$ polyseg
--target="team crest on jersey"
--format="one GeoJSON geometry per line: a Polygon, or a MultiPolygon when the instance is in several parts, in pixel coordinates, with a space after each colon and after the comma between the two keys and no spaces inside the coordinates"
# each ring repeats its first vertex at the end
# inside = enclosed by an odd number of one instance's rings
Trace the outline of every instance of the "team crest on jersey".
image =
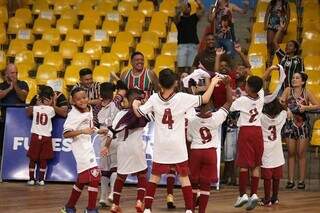
{"type": "Polygon", "coordinates": [[[93,169],[90,171],[92,176],[94,177],[98,177],[99,173],[99,170],[95,168],[96,169],[93,169]]]}

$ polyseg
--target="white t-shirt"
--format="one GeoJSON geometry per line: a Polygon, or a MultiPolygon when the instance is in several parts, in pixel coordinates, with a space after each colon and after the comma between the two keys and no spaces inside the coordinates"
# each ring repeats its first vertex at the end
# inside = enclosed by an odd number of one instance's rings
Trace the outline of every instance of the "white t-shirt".
{"type": "Polygon", "coordinates": [[[40,105],[38,106],[33,106],[33,118],[32,122],[31,133],[34,133],[42,136],[51,137],[52,127],[52,121],[51,119],[55,116],[55,112],[53,107],[52,106],[40,105]]]}
{"type": "Polygon", "coordinates": [[[184,93],[179,93],[173,94],[169,98],[165,99],[159,94],[155,92],[148,100],[144,105],[140,106],[138,111],[141,115],[145,115],[152,112],[154,113],[155,121],[155,128],[154,151],[154,157],[153,161],[158,163],[167,164],[174,164],[183,162],[188,159],[186,144],[185,129],[185,115],[187,111],[191,108],[197,107],[202,104],[202,97],[188,94],[184,93]]]}
{"type": "MultiPolygon", "coordinates": [[[[80,173],[84,171],[97,166],[96,158],[92,142],[91,141],[91,135],[86,134],[82,134],[73,138],[73,142],[71,144],[71,148],[75,159],[77,164],[77,172],[80,173]]],[[[93,118],[92,109],[88,112],[81,112],[73,106],[71,111],[69,112],[66,120],[64,124],[64,133],[70,131],[74,131],[83,129],[93,127],[93,118]]]]}
{"type": "Polygon", "coordinates": [[[219,131],[218,129],[222,123],[226,120],[228,113],[227,109],[221,108],[216,112],[212,113],[210,117],[206,118],[202,118],[198,116],[196,116],[191,119],[190,119],[187,132],[188,136],[188,140],[191,141],[191,149],[201,149],[216,148],[220,142],[220,137],[218,137],[219,131]]]}
{"type": "Polygon", "coordinates": [[[282,111],[277,117],[273,118],[272,118],[265,114],[262,114],[261,120],[263,135],[264,146],[264,150],[262,158],[262,166],[260,167],[267,168],[274,168],[282,165],[286,162],[285,161],[282,148],[281,134],[281,130],[286,121],[287,115],[286,111],[282,111]]]}
{"type": "Polygon", "coordinates": [[[237,123],[238,127],[245,126],[261,126],[261,119],[262,111],[264,103],[264,92],[262,88],[258,93],[258,98],[254,99],[248,96],[242,96],[238,98],[233,102],[231,106],[230,111],[240,111],[240,116],[237,123]]]}

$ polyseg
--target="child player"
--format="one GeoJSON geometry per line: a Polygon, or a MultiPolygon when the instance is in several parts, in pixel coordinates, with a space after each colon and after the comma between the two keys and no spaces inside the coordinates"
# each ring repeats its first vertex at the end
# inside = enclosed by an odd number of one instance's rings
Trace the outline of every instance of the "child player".
{"type": "Polygon", "coordinates": [[[212,79],[207,91],[201,96],[197,96],[179,92],[175,94],[175,89],[178,85],[176,74],[171,69],[164,69],[159,74],[159,81],[162,91],[161,93],[153,94],[144,105],[140,106],[141,102],[136,100],[133,104],[133,107],[137,116],[145,115],[153,112],[155,117],[155,129],[154,156],[151,176],[147,187],[145,201],[145,213],[150,213],[157,185],[161,175],[169,172],[171,168],[175,168],[179,176],[185,203],[186,213],[191,213],[193,208],[192,190],[188,175],[188,159],[185,132],[185,114],[188,110],[199,106],[203,103],[208,103],[215,86],[221,81],[221,77],[215,77],[212,79]]]}
{"type": "Polygon", "coordinates": [[[63,136],[66,138],[72,138],[71,149],[76,161],[78,177],[71,194],[69,200],[65,206],[61,211],[61,213],[72,213],[76,212],[75,206],[81,194],[82,190],[87,183],[89,185],[88,190],[89,195],[87,208],[86,208],[85,212],[90,213],[97,213],[96,204],[100,179],[100,171],[99,171],[93,146],[91,142],[91,136],[95,131],[99,134],[106,134],[107,130],[104,129],[96,130],[93,125],[93,119],[92,108],[88,104],[89,99],[84,89],[80,88],[76,88],[71,91],[71,97],[74,105],[68,115],[64,125],[64,131],[63,136]]]}
{"type": "Polygon", "coordinates": [[[217,144],[221,142],[218,136],[220,127],[227,117],[229,108],[230,108],[232,101],[232,94],[229,77],[225,77],[224,82],[226,87],[227,97],[227,102],[217,111],[213,113],[210,112],[210,104],[203,104],[200,108],[200,112],[194,117],[189,120],[188,127],[188,140],[191,141],[191,149],[189,162],[190,168],[190,180],[192,185],[194,206],[197,197],[197,193],[200,189],[199,206],[199,213],[205,213],[210,193],[211,183],[218,181],[217,176],[217,154],[216,152],[217,144]]]}
{"type": "Polygon", "coordinates": [[[257,191],[259,180],[259,173],[263,151],[263,139],[261,125],[261,119],[264,100],[263,81],[260,77],[254,76],[250,76],[247,81],[245,88],[247,96],[243,96],[235,100],[231,106],[230,111],[240,111],[240,116],[238,120],[238,127],[240,127],[237,145],[238,146],[237,151],[236,165],[240,168],[239,181],[239,189],[240,195],[234,205],[236,207],[241,207],[247,203],[246,209],[251,210],[256,207],[258,200],[257,191]],[[249,199],[246,192],[249,170],[250,169],[252,173],[251,182],[251,195],[249,199]]]}
{"type": "Polygon", "coordinates": [[[45,185],[44,181],[47,164],[47,160],[52,159],[54,154],[53,151],[51,135],[52,127],[52,123],[51,119],[55,116],[55,112],[52,106],[54,93],[51,87],[43,86],[40,90],[38,97],[38,102],[33,106],[27,108],[27,114],[33,117],[31,131],[31,139],[29,149],[26,155],[30,158],[29,167],[29,181],[26,183],[29,185],[35,185],[35,179],[34,175],[35,171],[35,165],[37,161],[40,170],[40,175],[37,184],[42,186],[45,185]]]}

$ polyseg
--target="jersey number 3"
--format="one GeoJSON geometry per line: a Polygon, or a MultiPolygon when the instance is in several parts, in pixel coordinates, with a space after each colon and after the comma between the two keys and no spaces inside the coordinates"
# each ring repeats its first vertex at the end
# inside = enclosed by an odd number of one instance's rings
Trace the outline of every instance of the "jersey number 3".
{"type": "Polygon", "coordinates": [[[202,143],[204,144],[210,142],[212,140],[212,136],[210,130],[206,127],[201,127],[199,131],[202,139],[202,143]]]}
{"type": "Polygon", "coordinates": [[[269,129],[271,134],[268,136],[268,138],[270,141],[275,141],[277,139],[276,126],[272,125],[273,126],[269,126],[268,131],[269,129]]]}
{"type": "Polygon", "coordinates": [[[168,125],[168,129],[172,129],[174,121],[173,122],[171,110],[170,108],[166,108],[164,112],[163,119],[162,117],[162,122],[163,124],[167,124],[168,125]]]}
{"type": "Polygon", "coordinates": [[[47,114],[43,113],[41,113],[37,112],[36,119],[36,124],[39,125],[39,124],[42,125],[46,125],[48,122],[48,118],[47,114]]]}
{"type": "Polygon", "coordinates": [[[252,109],[249,111],[250,115],[249,123],[250,122],[251,123],[257,120],[256,117],[258,114],[258,112],[256,108],[253,109],[252,109]]]}

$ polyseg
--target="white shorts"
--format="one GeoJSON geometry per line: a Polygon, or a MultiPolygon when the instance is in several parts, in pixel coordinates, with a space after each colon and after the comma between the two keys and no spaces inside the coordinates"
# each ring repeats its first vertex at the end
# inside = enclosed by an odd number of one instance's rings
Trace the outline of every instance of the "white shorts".
{"type": "Polygon", "coordinates": [[[224,161],[234,161],[236,157],[237,144],[238,132],[238,128],[229,128],[228,126],[227,130],[224,147],[224,161]]]}
{"type": "Polygon", "coordinates": [[[177,54],[177,67],[192,67],[194,60],[194,59],[198,52],[197,49],[197,44],[180,44],[178,45],[177,54]]]}

